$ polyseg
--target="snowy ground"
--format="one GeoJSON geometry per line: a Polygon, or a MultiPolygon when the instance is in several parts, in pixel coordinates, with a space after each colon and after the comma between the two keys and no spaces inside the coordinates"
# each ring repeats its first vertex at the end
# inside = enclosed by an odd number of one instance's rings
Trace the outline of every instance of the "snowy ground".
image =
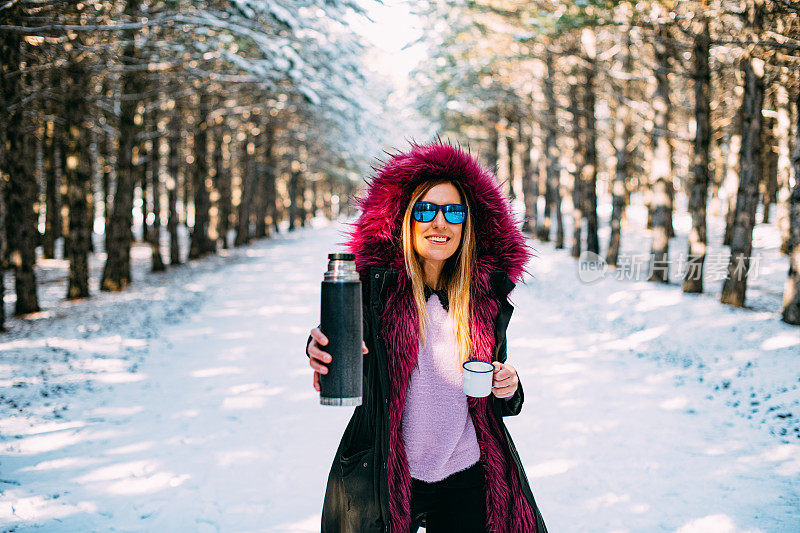
{"type": "MultiPolygon", "coordinates": [[[[43,299],[45,310],[36,318],[10,321],[11,332],[0,336],[0,522],[6,531],[316,531],[329,464],[352,409],[319,406],[302,348],[309,328],[318,323],[318,292],[327,252],[335,250],[345,228],[339,225],[287,234],[158,274],[145,274],[148,249],[138,248],[135,284],[123,294],[98,294],[84,303],[57,302],[64,295],[57,277],[43,299]]],[[[536,275],[511,293],[516,307],[509,329],[509,363],[516,366],[527,391],[523,414],[506,419],[525,465],[536,498],[551,532],[793,532],[800,531],[800,442],[798,438],[800,330],[779,322],[777,313],[786,263],[777,253],[773,228],[758,226],[755,237],[765,271],[748,295],[753,309],[734,309],[718,303],[719,283],[709,282],[707,295],[682,295],[680,287],[607,277],[591,285],[579,282],[573,258],[549,244],[535,243],[539,255],[528,268],[536,275]]],[[[623,249],[640,254],[649,250],[640,210],[632,208],[623,249]]],[[[676,217],[675,251],[685,250],[686,217],[676,217]]],[[[712,243],[720,222],[711,223],[712,243]]]]}

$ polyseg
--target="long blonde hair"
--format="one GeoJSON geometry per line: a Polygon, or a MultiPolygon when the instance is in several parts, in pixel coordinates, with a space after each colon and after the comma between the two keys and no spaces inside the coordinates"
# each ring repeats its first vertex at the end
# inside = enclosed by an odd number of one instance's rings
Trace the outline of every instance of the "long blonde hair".
{"type": "Polygon", "coordinates": [[[414,204],[418,201],[433,187],[442,183],[451,183],[458,189],[463,203],[468,205],[466,218],[462,227],[461,241],[455,253],[447,259],[440,275],[440,279],[447,291],[449,306],[449,313],[455,325],[455,341],[457,352],[462,363],[470,358],[472,351],[472,343],[470,335],[471,275],[475,257],[476,239],[469,202],[464,189],[459,183],[442,178],[423,182],[413,192],[403,217],[402,236],[402,245],[406,271],[412,283],[413,296],[418,312],[419,337],[424,343],[425,337],[425,325],[428,316],[424,294],[424,272],[418,255],[413,246],[414,237],[412,230],[412,212],[414,204]]]}

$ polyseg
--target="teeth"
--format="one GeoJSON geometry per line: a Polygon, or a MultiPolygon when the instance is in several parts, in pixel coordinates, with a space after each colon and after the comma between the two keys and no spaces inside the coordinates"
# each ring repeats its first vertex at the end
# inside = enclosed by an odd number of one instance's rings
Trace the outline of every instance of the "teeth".
{"type": "Polygon", "coordinates": [[[442,243],[447,242],[447,238],[439,237],[429,237],[428,239],[433,241],[442,243]]]}

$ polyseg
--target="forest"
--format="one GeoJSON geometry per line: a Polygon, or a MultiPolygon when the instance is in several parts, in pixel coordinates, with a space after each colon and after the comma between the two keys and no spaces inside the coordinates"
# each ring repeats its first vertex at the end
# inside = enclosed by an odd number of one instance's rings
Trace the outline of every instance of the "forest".
{"type": "Polygon", "coordinates": [[[14,272],[15,316],[39,312],[36,273],[37,247],[43,259],[56,257],[56,243],[63,238],[60,257],[69,262],[67,299],[88,298],[94,290],[123,291],[131,282],[130,249],[137,241],[151,245],[153,271],[271,235],[282,220],[289,220],[289,232],[319,207],[331,218],[339,215],[337,200],[353,194],[357,173],[368,156],[379,149],[372,136],[377,130],[366,111],[365,80],[360,57],[363,45],[348,32],[347,17],[364,13],[357,2],[159,1],[90,2],[15,0],[0,4],[0,56],[2,60],[2,88],[0,114],[3,223],[0,240],[4,269],[14,272]],[[99,251],[106,254],[99,287],[89,287],[88,256],[99,251]],[[180,250],[179,227],[190,228],[188,250],[180,250]],[[137,219],[142,230],[132,233],[137,219]]]}
{"type": "MultiPolygon", "coordinates": [[[[800,325],[800,5],[791,0],[581,1],[455,0],[407,3],[426,24],[419,41],[428,54],[408,78],[414,109],[397,118],[388,113],[389,86],[367,68],[364,42],[351,27],[355,18],[364,17],[367,0],[208,0],[111,0],[91,3],[54,0],[4,0],[0,7],[0,258],[0,271],[13,278],[13,294],[0,294],[20,318],[39,311],[37,260],[57,257],[68,263],[65,299],[85,299],[97,291],[124,291],[131,283],[131,248],[138,245],[150,246],[153,272],[307,225],[316,215],[331,219],[356,215],[352,202],[381,151],[393,149],[399,130],[423,130],[469,145],[500,178],[510,197],[523,206],[519,221],[532,238],[567,248],[575,259],[597,257],[613,268],[619,266],[627,209],[633,196],[643,196],[651,239],[648,280],[665,283],[679,253],[686,254],[682,292],[703,293],[709,204],[725,214],[724,245],[730,249],[720,303],[745,307],[755,225],[772,224],[780,228],[781,252],[789,261],[780,311],[783,322],[800,325]],[[688,250],[672,249],[673,215],[682,196],[691,217],[688,250]],[[90,257],[104,258],[97,285],[90,286],[90,257]],[[598,212],[598,194],[611,196],[611,213],[606,217],[598,212]],[[609,225],[609,240],[600,242],[601,223],[609,225]]],[[[5,323],[5,306],[0,306],[0,324],[5,323]]]]}
{"type": "Polygon", "coordinates": [[[510,196],[524,201],[524,227],[536,240],[553,241],[556,248],[568,248],[573,258],[589,251],[610,266],[619,266],[620,245],[631,195],[640,193],[647,208],[647,227],[651,235],[647,280],[665,283],[676,256],[684,255],[682,291],[702,293],[707,245],[707,209],[712,206],[726,215],[723,243],[730,250],[720,302],[744,307],[753,248],[753,229],[757,223],[778,225],[781,253],[790,258],[783,295],[781,320],[794,325],[800,322],[798,234],[800,162],[798,82],[800,71],[800,4],[786,0],[625,2],[584,0],[572,2],[452,2],[431,4],[426,19],[432,22],[432,59],[414,73],[422,108],[441,119],[443,131],[473,139],[490,166],[495,167],[510,196]],[[687,250],[670,249],[677,196],[684,197],[691,220],[687,250]],[[598,193],[610,197],[609,237],[604,243],[599,240],[598,193]],[[566,235],[564,218],[569,216],[571,233],[566,235]]]}

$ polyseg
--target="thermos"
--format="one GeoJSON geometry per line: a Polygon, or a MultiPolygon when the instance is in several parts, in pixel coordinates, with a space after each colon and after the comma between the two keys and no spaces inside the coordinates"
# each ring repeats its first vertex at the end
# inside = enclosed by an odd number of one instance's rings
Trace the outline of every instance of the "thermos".
{"type": "Polygon", "coordinates": [[[355,254],[333,253],[328,255],[328,268],[324,275],[321,291],[321,330],[328,340],[328,345],[320,347],[330,354],[332,359],[327,365],[328,374],[320,374],[320,405],[355,406],[362,404],[362,375],[363,371],[361,283],[355,267],[355,254]]]}

